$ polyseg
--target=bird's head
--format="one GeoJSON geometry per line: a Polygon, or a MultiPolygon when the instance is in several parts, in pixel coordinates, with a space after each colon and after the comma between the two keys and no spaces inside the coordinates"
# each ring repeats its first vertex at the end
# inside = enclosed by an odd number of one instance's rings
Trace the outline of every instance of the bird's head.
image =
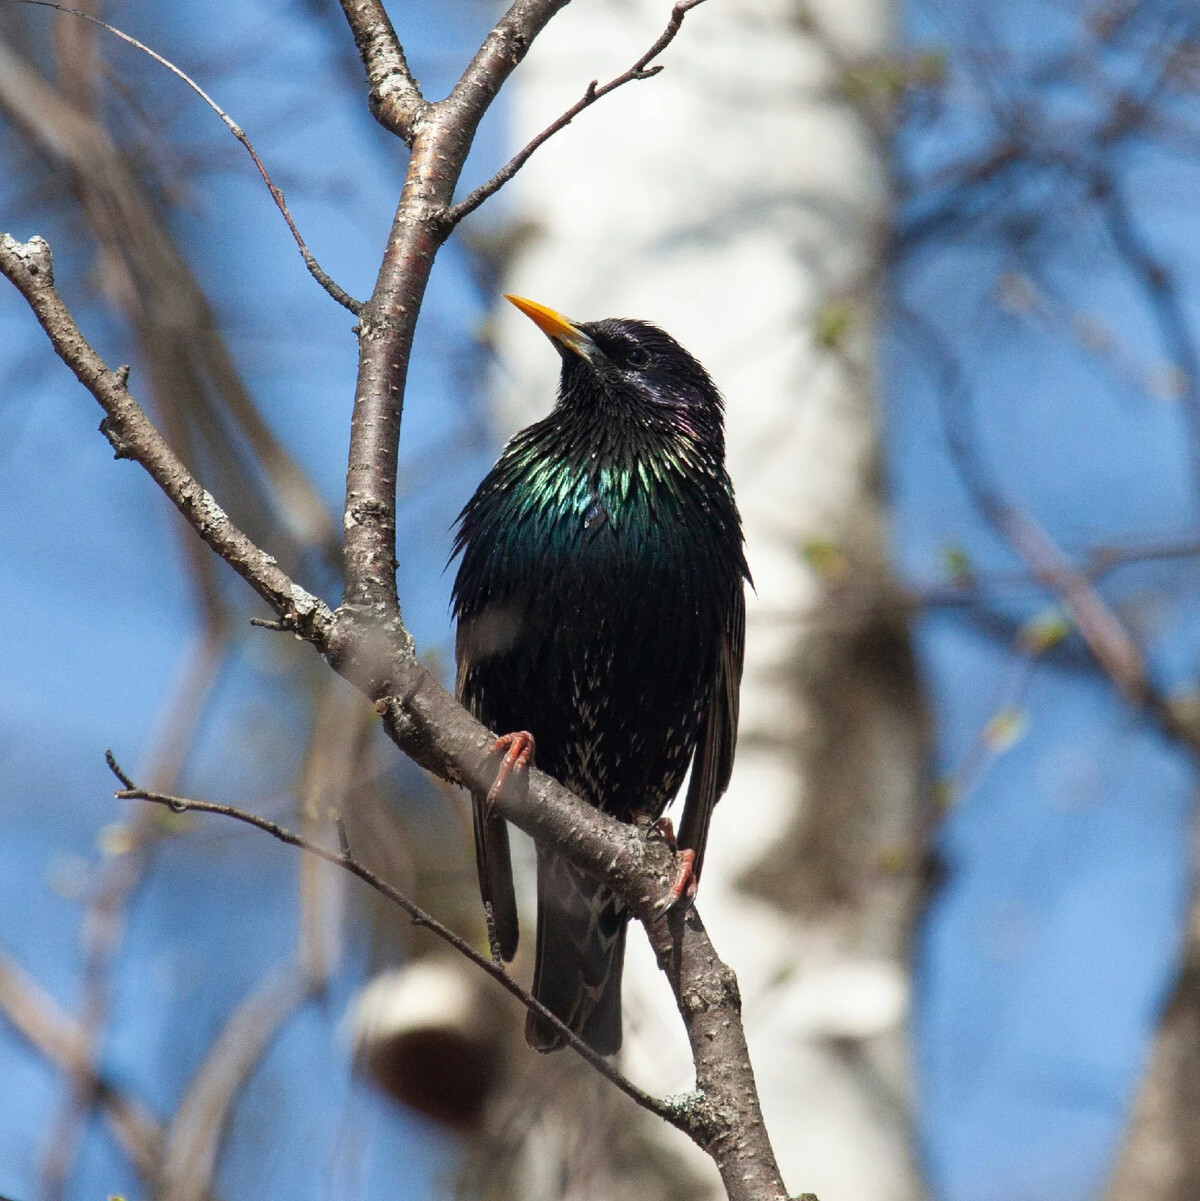
{"type": "Polygon", "coordinates": [[[556,346],[562,359],[560,404],[593,409],[606,399],[633,413],[663,417],[703,438],[720,440],[723,398],[702,365],[672,337],[650,322],[617,317],[578,324],[546,306],[509,294],[506,298],[534,321],[556,346]]]}

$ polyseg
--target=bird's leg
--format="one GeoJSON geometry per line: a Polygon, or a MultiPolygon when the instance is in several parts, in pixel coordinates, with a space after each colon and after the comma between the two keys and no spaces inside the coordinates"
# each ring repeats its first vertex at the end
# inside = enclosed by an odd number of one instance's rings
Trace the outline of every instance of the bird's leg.
{"type": "Polygon", "coordinates": [[[504,752],[495,780],[487,795],[486,801],[488,815],[491,816],[497,801],[510,774],[515,771],[522,771],[527,768],[535,753],[535,742],[532,734],[526,731],[518,731],[502,735],[495,740],[490,753],[494,754],[504,752]]]}
{"type": "Polygon", "coordinates": [[[665,892],[657,903],[657,908],[662,911],[672,908],[686,895],[689,901],[695,896],[697,885],[693,870],[695,851],[691,849],[679,850],[673,825],[669,816],[664,815],[650,825],[648,832],[662,838],[673,852],[677,852],[680,863],[675,881],[665,892]]]}
{"type": "Polygon", "coordinates": [[[661,912],[670,909],[686,896],[689,902],[695,897],[698,882],[693,870],[696,855],[694,850],[689,848],[677,851],[679,865],[675,881],[664,893],[657,903],[657,907],[661,912]]]}

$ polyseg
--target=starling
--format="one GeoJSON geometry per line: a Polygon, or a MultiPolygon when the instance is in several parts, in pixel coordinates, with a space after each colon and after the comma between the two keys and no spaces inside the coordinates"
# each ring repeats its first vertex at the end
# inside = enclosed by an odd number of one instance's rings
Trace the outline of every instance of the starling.
{"type": "MultiPolygon", "coordinates": [[[[504,734],[495,747],[507,751],[500,776],[527,763],[536,740],[537,764],[585,800],[622,821],[658,821],[693,765],[678,841],[685,869],[668,902],[699,879],[712,809],[728,784],[734,753],[744,641],[744,581],[749,580],[740,521],[724,460],[723,401],[705,369],[671,337],[647,321],[612,319],[577,324],[538,303],[508,296],[553,341],[563,361],[557,401],[549,415],[515,435],[459,516],[454,555],[462,555],[453,590],[458,696],[479,720],[504,734]]],[[[613,892],[551,851],[537,848],[537,938],[533,993],[599,1054],[613,1054],[622,1042],[620,987],[628,913],[613,892]]],[[[474,798],[474,824],[481,891],[494,919],[495,941],[505,960],[515,953],[518,935],[507,826],[485,797],[474,798]]],[[[559,1031],[530,1012],[525,1037],[540,1052],[563,1044],[559,1031]]]]}

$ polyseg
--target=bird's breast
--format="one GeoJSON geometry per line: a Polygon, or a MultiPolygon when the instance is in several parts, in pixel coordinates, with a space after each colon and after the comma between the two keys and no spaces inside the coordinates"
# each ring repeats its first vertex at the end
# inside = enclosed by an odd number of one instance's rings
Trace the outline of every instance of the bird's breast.
{"type": "MultiPolygon", "coordinates": [[[[655,464],[599,464],[533,463],[526,474],[485,495],[490,503],[473,510],[458,585],[460,625],[458,649],[464,694],[497,729],[531,729],[538,740],[539,763],[590,799],[624,817],[635,808],[656,813],[677,787],[694,744],[699,718],[716,665],[730,595],[740,584],[738,559],[723,550],[717,498],[698,484],[655,464]]],[[[737,520],[731,502],[725,525],[737,520]]]]}

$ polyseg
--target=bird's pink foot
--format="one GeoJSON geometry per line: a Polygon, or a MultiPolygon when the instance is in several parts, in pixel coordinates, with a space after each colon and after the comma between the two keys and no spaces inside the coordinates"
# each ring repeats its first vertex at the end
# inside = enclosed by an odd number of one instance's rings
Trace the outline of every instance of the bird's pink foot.
{"type": "Polygon", "coordinates": [[[487,795],[487,805],[489,813],[493,810],[507,780],[512,773],[525,770],[533,758],[535,751],[535,741],[531,733],[523,730],[503,735],[497,738],[491,749],[492,754],[503,752],[504,756],[501,762],[495,779],[487,795]]]}
{"type": "Polygon", "coordinates": [[[695,897],[698,882],[694,873],[695,851],[691,849],[685,849],[677,852],[679,863],[676,879],[659,900],[656,907],[661,911],[665,911],[673,907],[686,897],[689,902],[695,897]]]}

